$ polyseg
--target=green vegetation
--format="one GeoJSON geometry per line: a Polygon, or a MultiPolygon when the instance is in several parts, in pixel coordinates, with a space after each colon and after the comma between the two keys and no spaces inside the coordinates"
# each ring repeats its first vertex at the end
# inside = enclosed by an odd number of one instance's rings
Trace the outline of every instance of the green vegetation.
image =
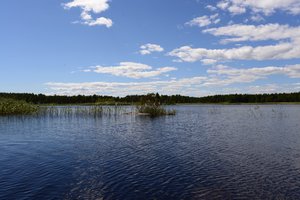
{"type": "Polygon", "coordinates": [[[300,92],[296,93],[266,94],[242,94],[218,95],[203,97],[192,97],[177,95],[171,95],[173,96],[155,94],[141,95],[131,95],[124,97],[101,96],[97,95],[87,96],[82,95],[74,96],[60,96],[56,95],[52,96],[48,96],[41,94],[15,93],[0,93],[0,115],[36,114],[45,114],[53,116],[63,114],[63,116],[70,115],[87,115],[91,116],[114,115],[122,113],[121,110],[123,109],[121,105],[136,105],[137,111],[138,113],[152,116],[169,115],[173,115],[177,112],[173,110],[166,110],[163,105],[179,104],[184,103],[188,104],[195,103],[231,104],[264,103],[300,103],[300,92]],[[69,105],[62,107],[49,106],[50,105],[69,105]],[[91,105],[89,106],[77,106],[79,105],[91,105]],[[75,107],[70,105],[78,105],[75,107]]]}
{"type": "MultiPolygon", "coordinates": [[[[192,97],[177,95],[160,95],[159,100],[162,105],[178,104],[183,103],[279,103],[283,102],[287,103],[300,102],[300,92],[296,93],[292,93],[270,94],[240,94],[222,95],[218,95],[203,97],[192,97]]],[[[131,95],[124,97],[101,96],[97,95],[87,96],[82,95],[74,96],[60,96],[56,95],[52,96],[48,96],[41,94],[14,93],[13,93],[0,93],[0,97],[26,101],[26,102],[36,104],[50,104],[54,105],[85,104],[108,105],[119,105],[138,104],[145,95],[131,95]]]]}
{"type": "Polygon", "coordinates": [[[167,115],[175,115],[176,113],[176,111],[174,110],[170,110],[170,111],[165,109],[165,108],[157,106],[147,105],[142,105],[137,107],[139,114],[144,115],[148,115],[152,117],[167,115]]]}
{"type": "Polygon", "coordinates": [[[35,106],[24,101],[11,99],[4,98],[0,98],[0,116],[11,115],[23,115],[36,113],[38,110],[39,109],[35,106]]]}
{"type": "Polygon", "coordinates": [[[97,105],[101,105],[114,106],[127,105],[131,105],[129,104],[130,103],[124,102],[117,101],[117,99],[113,97],[109,97],[103,96],[104,97],[99,98],[101,97],[98,97],[95,103],[97,105]]]}
{"type": "Polygon", "coordinates": [[[146,95],[141,98],[140,105],[137,106],[137,109],[140,114],[144,114],[153,117],[165,115],[175,115],[176,113],[176,111],[174,110],[170,110],[172,111],[167,110],[161,106],[160,97],[160,95],[158,94],[149,94],[147,95],[146,95]]]}
{"type": "MultiPolygon", "coordinates": [[[[115,103],[109,104],[109,102],[113,102],[114,99],[103,99],[102,103],[98,105],[99,101],[91,105],[87,106],[83,105],[74,106],[68,105],[70,106],[37,106],[26,101],[0,97],[0,115],[6,116],[7,115],[17,115],[34,114],[37,116],[43,116],[54,117],[61,116],[59,117],[82,116],[89,116],[100,117],[104,115],[107,116],[114,116],[122,114],[126,114],[126,107],[119,106],[115,103]],[[113,106],[102,106],[103,101],[107,105],[115,105],[113,106]]],[[[142,97],[138,106],[137,107],[137,111],[139,114],[148,115],[152,117],[164,115],[173,115],[176,113],[174,110],[170,111],[162,107],[160,101],[160,96],[157,94],[149,94],[142,97]]],[[[131,113],[137,113],[135,112],[128,112],[131,113]]]]}

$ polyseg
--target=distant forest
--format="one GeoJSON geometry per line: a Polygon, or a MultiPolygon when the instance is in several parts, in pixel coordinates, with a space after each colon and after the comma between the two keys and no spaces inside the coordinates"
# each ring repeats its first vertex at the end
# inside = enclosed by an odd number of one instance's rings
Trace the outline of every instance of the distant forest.
{"type": "MultiPolygon", "coordinates": [[[[288,102],[300,102],[300,92],[296,93],[291,93],[269,94],[241,94],[219,95],[210,96],[202,97],[193,97],[177,95],[172,95],[170,96],[166,95],[152,94],[163,104],[193,103],[265,103],[288,102]]],[[[129,95],[125,97],[102,96],[96,95],[86,96],[82,95],[72,96],[61,96],[57,95],[49,96],[42,94],[18,93],[0,93],[0,98],[7,98],[19,100],[23,100],[30,103],[37,104],[96,104],[94,103],[103,104],[134,104],[140,102],[142,98],[147,95],[129,95]]]]}

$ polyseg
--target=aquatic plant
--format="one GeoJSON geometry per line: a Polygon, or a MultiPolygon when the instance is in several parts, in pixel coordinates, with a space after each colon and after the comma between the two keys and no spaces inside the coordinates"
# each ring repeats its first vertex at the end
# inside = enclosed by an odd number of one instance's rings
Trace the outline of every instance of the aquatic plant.
{"type": "Polygon", "coordinates": [[[139,105],[141,106],[137,106],[138,113],[142,115],[148,115],[152,117],[160,116],[165,115],[175,115],[176,113],[176,111],[174,110],[167,110],[164,108],[160,106],[146,105],[139,105]]]}
{"type": "Polygon", "coordinates": [[[119,114],[125,113],[125,108],[122,106],[107,106],[93,105],[91,106],[42,106],[37,114],[39,116],[60,117],[73,117],[77,116],[85,117],[89,116],[93,117],[112,116],[121,115],[119,114]]]}
{"type": "Polygon", "coordinates": [[[89,116],[95,117],[108,116],[115,116],[125,114],[133,114],[148,115],[152,117],[166,115],[175,115],[177,111],[173,110],[168,110],[163,107],[160,102],[158,94],[150,94],[141,99],[140,105],[136,106],[137,110],[134,110],[135,107],[129,107],[131,110],[128,107],[115,104],[114,106],[93,105],[87,106],[39,106],[28,103],[24,101],[5,98],[0,98],[0,115],[22,115],[33,114],[38,117],[40,116],[57,117],[67,117],[80,116],[84,117],[89,116]]]}
{"type": "Polygon", "coordinates": [[[28,103],[24,101],[17,100],[4,98],[0,98],[0,115],[4,116],[7,115],[24,115],[36,113],[38,111],[38,107],[34,105],[28,103]]]}
{"type": "Polygon", "coordinates": [[[159,94],[149,94],[147,95],[142,97],[140,105],[137,106],[137,110],[139,114],[146,115],[153,117],[165,115],[175,115],[177,111],[173,110],[168,110],[163,107],[162,106],[160,102],[160,98],[159,94]]]}

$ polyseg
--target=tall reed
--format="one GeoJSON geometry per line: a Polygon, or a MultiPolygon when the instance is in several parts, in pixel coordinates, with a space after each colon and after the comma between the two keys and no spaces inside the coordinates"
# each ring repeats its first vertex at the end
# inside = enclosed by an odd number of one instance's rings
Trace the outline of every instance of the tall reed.
{"type": "Polygon", "coordinates": [[[28,103],[24,101],[16,100],[12,99],[0,98],[0,114],[1,116],[10,115],[26,115],[35,113],[38,111],[38,107],[28,103]]]}
{"type": "Polygon", "coordinates": [[[107,106],[93,105],[91,106],[45,106],[40,108],[39,112],[37,112],[38,117],[39,116],[60,117],[68,117],[77,116],[85,117],[90,116],[95,117],[110,116],[114,116],[122,114],[126,113],[125,112],[125,108],[122,106],[107,106]]]}

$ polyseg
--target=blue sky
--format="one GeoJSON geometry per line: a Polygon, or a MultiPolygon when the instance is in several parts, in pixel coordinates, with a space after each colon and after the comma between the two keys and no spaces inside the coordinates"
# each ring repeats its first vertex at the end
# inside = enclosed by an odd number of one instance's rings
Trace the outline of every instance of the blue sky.
{"type": "Polygon", "coordinates": [[[27,0],[11,0],[2,2],[0,41],[0,67],[1,73],[0,92],[27,92],[51,94],[93,94],[123,96],[129,94],[143,94],[151,92],[158,92],[164,94],[178,94],[194,96],[202,96],[214,94],[241,93],[264,93],[300,91],[300,0],[294,0],[218,0],[214,1],[196,0],[121,0],[68,0],[64,1],[54,0],[49,1],[27,0]]]}

